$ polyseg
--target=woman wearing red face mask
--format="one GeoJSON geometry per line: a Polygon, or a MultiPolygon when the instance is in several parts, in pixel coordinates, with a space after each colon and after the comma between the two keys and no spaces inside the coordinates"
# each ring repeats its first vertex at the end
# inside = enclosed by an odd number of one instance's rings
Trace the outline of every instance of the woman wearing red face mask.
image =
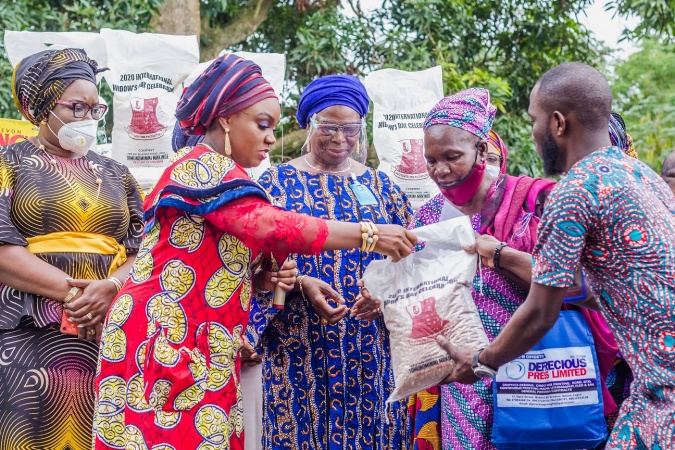
{"type": "MultiPolygon", "coordinates": [[[[496,112],[486,89],[469,89],[443,99],[431,110],[424,124],[425,134],[425,154],[429,174],[442,192],[421,207],[416,213],[411,227],[415,228],[461,215],[469,215],[475,231],[481,235],[477,240],[477,251],[494,256],[484,258],[481,273],[476,275],[472,295],[483,320],[483,325],[490,340],[494,338],[525,298],[529,263],[520,258],[530,253],[536,241],[536,229],[546,196],[554,184],[550,181],[525,177],[514,178],[500,172],[495,178],[486,169],[486,158],[488,154],[488,135],[496,112]],[[484,284],[482,292],[477,288],[480,274],[484,284]]],[[[443,443],[443,448],[461,449],[466,448],[491,449],[492,407],[491,380],[485,380],[469,386],[451,384],[443,387],[433,387],[419,393],[409,403],[413,421],[412,448],[422,450],[426,445],[443,443]]]]}
{"type": "MultiPolygon", "coordinates": [[[[424,124],[425,134],[425,155],[430,176],[441,190],[441,194],[429,201],[416,212],[411,229],[461,215],[469,215],[475,231],[479,234],[474,251],[480,254],[483,266],[476,275],[472,295],[490,341],[494,339],[526,297],[531,275],[531,253],[537,240],[536,231],[546,197],[554,185],[554,181],[505,175],[505,170],[494,176],[485,169],[489,146],[489,134],[496,112],[487,90],[475,88],[463,91],[441,100],[430,112],[424,124]],[[483,288],[479,290],[478,283],[482,277],[483,288]]],[[[422,391],[409,400],[409,408],[412,418],[411,448],[422,450],[442,443],[442,448],[463,449],[494,449],[491,439],[493,408],[491,377],[470,385],[451,384],[422,391]]],[[[502,141],[498,139],[502,156],[507,153],[502,141]]],[[[505,169],[505,159],[500,164],[505,169]]]]}

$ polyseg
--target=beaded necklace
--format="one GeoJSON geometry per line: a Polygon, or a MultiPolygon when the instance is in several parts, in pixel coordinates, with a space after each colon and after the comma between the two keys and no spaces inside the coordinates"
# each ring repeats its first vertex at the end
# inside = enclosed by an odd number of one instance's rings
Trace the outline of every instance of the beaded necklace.
{"type": "Polygon", "coordinates": [[[352,163],[350,158],[346,159],[348,160],[348,167],[344,169],[337,171],[331,171],[318,168],[312,165],[309,161],[307,157],[307,155],[305,155],[303,159],[306,164],[311,168],[316,171],[320,173],[339,174],[349,171],[352,167],[352,163]]]}

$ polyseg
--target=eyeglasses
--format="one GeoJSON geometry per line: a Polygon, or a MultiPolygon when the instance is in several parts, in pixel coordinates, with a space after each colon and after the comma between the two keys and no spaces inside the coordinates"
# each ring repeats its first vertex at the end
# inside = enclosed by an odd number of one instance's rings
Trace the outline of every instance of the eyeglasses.
{"type": "Polygon", "coordinates": [[[107,111],[108,107],[107,105],[98,103],[91,106],[85,102],[77,101],[66,101],[58,100],[56,103],[67,107],[71,109],[75,118],[84,118],[91,109],[92,118],[95,120],[100,120],[104,116],[107,111]]]}
{"type": "Polygon", "coordinates": [[[339,125],[335,124],[325,123],[317,123],[313,120],[310,125],[317,130],[321,135],[326,136],[332,136],[336,135],[339,130],[342,130],[343,135],[346,137],[353,137],[360,133],[365,126],[363,123],[356,123],[339,125]]]}
{"type": "Polygon", "coordinates": [[[491,153],[487,153],[486,158],[486,162],[489,164],[493,165],[502,166],[501,165],[503,158],[501,155],[491,153]]]}

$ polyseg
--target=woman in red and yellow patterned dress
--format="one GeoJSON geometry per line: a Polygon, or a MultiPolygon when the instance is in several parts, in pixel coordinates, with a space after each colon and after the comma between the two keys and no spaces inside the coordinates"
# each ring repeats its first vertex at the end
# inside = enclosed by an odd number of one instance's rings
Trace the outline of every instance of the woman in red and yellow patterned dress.
{"type": "Polygon", "coordinates": [[[397,259],[410,253],[416,239],[411,233],[396,225],[383,225],[376,229],[367,224],[330,222],[281,210],[271,205],[263,189],[246,175],[244,169],[259,165],[275,141],[273,130],[281,116],[278,100],[256,65],[231,54],[219,58],[185,91],[176,113],[182,127],[192,134],[206,134],[202,144],[184,150],[164,174],[145,203],[145,234],[129,280],[111,307],[103,333],[94,428],[96,449],[243,449],[243,419],[238,356],[247,322],[254,274],[272,254],[276,261],[283,261],[288,253],[308,253],[364,246],[397,259]],[[374,242],[368,243],[361,230],[372,231],[374,242]]]}

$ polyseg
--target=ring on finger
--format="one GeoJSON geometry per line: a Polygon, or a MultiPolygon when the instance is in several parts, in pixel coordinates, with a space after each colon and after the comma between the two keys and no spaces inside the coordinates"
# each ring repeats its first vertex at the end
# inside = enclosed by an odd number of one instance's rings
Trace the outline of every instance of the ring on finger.
{"type": "Polygon", "coordinates": [[[93,316],[91,312],[88,312],[86,315],[86,317],[90,320],[94,319],[93,318],[93,316]]]}
{"type": "Polygon", "coordinates": [[[95,329],[91,329],[87,331],[88,336],[89,335],[93,335],[96,334],[96,330],[95,329]]]}

